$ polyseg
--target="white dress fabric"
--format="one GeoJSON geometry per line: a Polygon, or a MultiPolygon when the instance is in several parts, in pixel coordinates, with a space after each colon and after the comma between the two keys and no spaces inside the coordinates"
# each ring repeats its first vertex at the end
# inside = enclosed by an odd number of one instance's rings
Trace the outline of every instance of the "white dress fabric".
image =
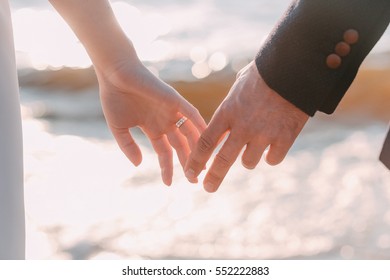
{"type": "Polygon", "coordinates": [[[0,104],[0,259],[24,259],[25,255],[25,229],[23,183],[23,161],[22,140],[21,119],[17,76],[10,10],[9,4],[7,0],[0,0],[0,104]]]}

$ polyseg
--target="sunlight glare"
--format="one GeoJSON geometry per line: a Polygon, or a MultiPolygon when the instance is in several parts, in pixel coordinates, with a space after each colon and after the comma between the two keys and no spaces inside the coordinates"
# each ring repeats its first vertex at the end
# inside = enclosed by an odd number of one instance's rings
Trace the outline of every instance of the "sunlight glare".
{"type": "Polygon", "coordinates": [[[202,79],[208,76],[212,71],[209,67],[209,65],[205,62],[198,62],[200,63],[195,63],[192,67],[192,72],[193,76],[197,78],[198,79],[202,79]]]}
{"type": "Polygon", "coordinates": [[[124,2],[116,2],[111,5],[119,23],[128,37],[130,38],[134,45],[141,60],[146,61],[159,61],[171,58],[173,49],[171,44],[158,38],[169,33],[172,28],[169,19],[160,14],[155,13],[149,14],[143,14],[139,9],[124,2]]]}
{"type": "MultiPolygon", "coordinates": [[[[82,68],[87,68],[92,65],[91,61],[86,51],[73,32],[57,12],[50,10],[40,10],[28,8],[24,8],[13,11],[12,16],[14,31],[15,48],[17,55],[18,67],[27,68],[31,67],[40,70],[50,69],[55,70],[63,67],[82,68]]],[[[174,49],[172,44],[159,38],[171,32],[172,27],[169,19],[160,14],[156,13],[143,14],[140,10],[125,2],[116,2],[111,5],[119,23],[128,37],[132,40],[141,60],[145,61],[159,61],[172,58],[174,54],[174,49]]]]}
{"type": "Polygon", "coordinates": [[[32,67],[39,70],[43,70],[49,67],[56,69],[63,67],[77,67],[84,68],[89,67],[91,63],[86,52],[79,42],[77,38],[71,30],[60,17],[59,15],[49,10],[36,10],[28,8],[24,8],[13,12],[12,20],[13,18],[15,48],[17,52],[23,54],[23,62],[31,65],[20,65],[23,67],[32,67]]]}
{"type": "Polygon", "coordinates": [[[193,62],[197,63],[205,61],[207,58],[207,50],[205,47],[201,46],[194,46],[190,51],[190,58],[193,62]]]}
{"type": "Polygon", "coordinates": [[[222,52],[216,52],[212,54],[208,61],[209,67],[214,71],[219,71],[223,69],[224,69],[227,64],[227,59],[226,55],[222,52]]]}

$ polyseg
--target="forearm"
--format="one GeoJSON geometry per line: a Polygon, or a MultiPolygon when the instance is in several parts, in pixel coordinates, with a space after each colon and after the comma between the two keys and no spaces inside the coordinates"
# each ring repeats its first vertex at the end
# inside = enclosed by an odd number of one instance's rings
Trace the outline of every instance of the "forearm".
{"type": "Polygon", "coordinates": [[[106,69],[114,66],[118,62],[124,59],[131,59],[138,61],[137,56],[131,42],[127,37],[119,25],[114,15],[108,0],[49,0],[49,1],[70,26],[86,49],[95,67],[99,69],[106,69]]]}

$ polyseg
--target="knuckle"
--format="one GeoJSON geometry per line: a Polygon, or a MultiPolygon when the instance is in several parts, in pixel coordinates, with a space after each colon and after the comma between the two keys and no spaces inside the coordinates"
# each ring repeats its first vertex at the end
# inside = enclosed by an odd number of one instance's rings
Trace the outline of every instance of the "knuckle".
{"type": "Polygon", "coordinates": [[[195,171],[196,172],[200,172],[202,169],[204,165],[204,163],[202,163],[202,161],[196,158],[190,156],[188,160],[188,164],[189,168],[195,171]]]}
{"type": "Polygon", "coordinates": [[[180,141],[179,141],[176,143],[174,143],[176,144],[171,146],[176,150],[184,150],[186,148],[186,144],[180,141]]]}
{"type": "Polygon", "coordinates": [[[129,139],[128,140],[120,141],[118,141],[119,143],[120,148],[123,150],[125,150],[133,148],[134,144],[135,144],[134,141],[133,141],[129,139]]]}
{"type": "Polygon", "coordinates": [[[199,139],[198,146],[200,151],[203,152],[209,152],[212,148],[214,145],[213,146],[213,142],[208,136],[202,135],[201,135],[199,139]]]}
{"type": "Polygon", "coordinates": [[[200,154],[195,154],[191,153],[190,155],[189,164],[191,166],[193,166],[199,168],[201,167],[199,166],[206,165],[202,163],[206,163],[208,158],[204,157],[200,154]]]}
{"type": "Polygon", "coordinates": [[[218,153],[215,158],[215,161],[218,166],[222,168],[226,168],[230,167],[232,163],[228,156],[222,153],[218,153]]]}
{"type": "Polygon", "coordinates": [[[165,149],[160,151],[159,150],[158,155],[161,157],[172,157],[173,153],[172,149],[165,149]]]}
{"type": "Polygon", "coordinates": [[[220,175],[219,173],[214,170],[211,169],[208,174],[207,176],[207,180],[213,184],[215,185],[219,185],[219,184],[223,179],[224,176],[220,175]]]}

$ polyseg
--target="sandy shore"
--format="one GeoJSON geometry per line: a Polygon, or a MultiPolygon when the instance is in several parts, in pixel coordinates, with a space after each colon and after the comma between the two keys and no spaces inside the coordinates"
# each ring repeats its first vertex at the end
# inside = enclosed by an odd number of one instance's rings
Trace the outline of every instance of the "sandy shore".
{"type": "Polygon", "coordinates": [[[343,113],[345,112],[357,114],[363,114],[386,121],[390,120],[390,69],[363,69],[358,73],[357,77],[340,104],[338,110],[343,113]]]}

